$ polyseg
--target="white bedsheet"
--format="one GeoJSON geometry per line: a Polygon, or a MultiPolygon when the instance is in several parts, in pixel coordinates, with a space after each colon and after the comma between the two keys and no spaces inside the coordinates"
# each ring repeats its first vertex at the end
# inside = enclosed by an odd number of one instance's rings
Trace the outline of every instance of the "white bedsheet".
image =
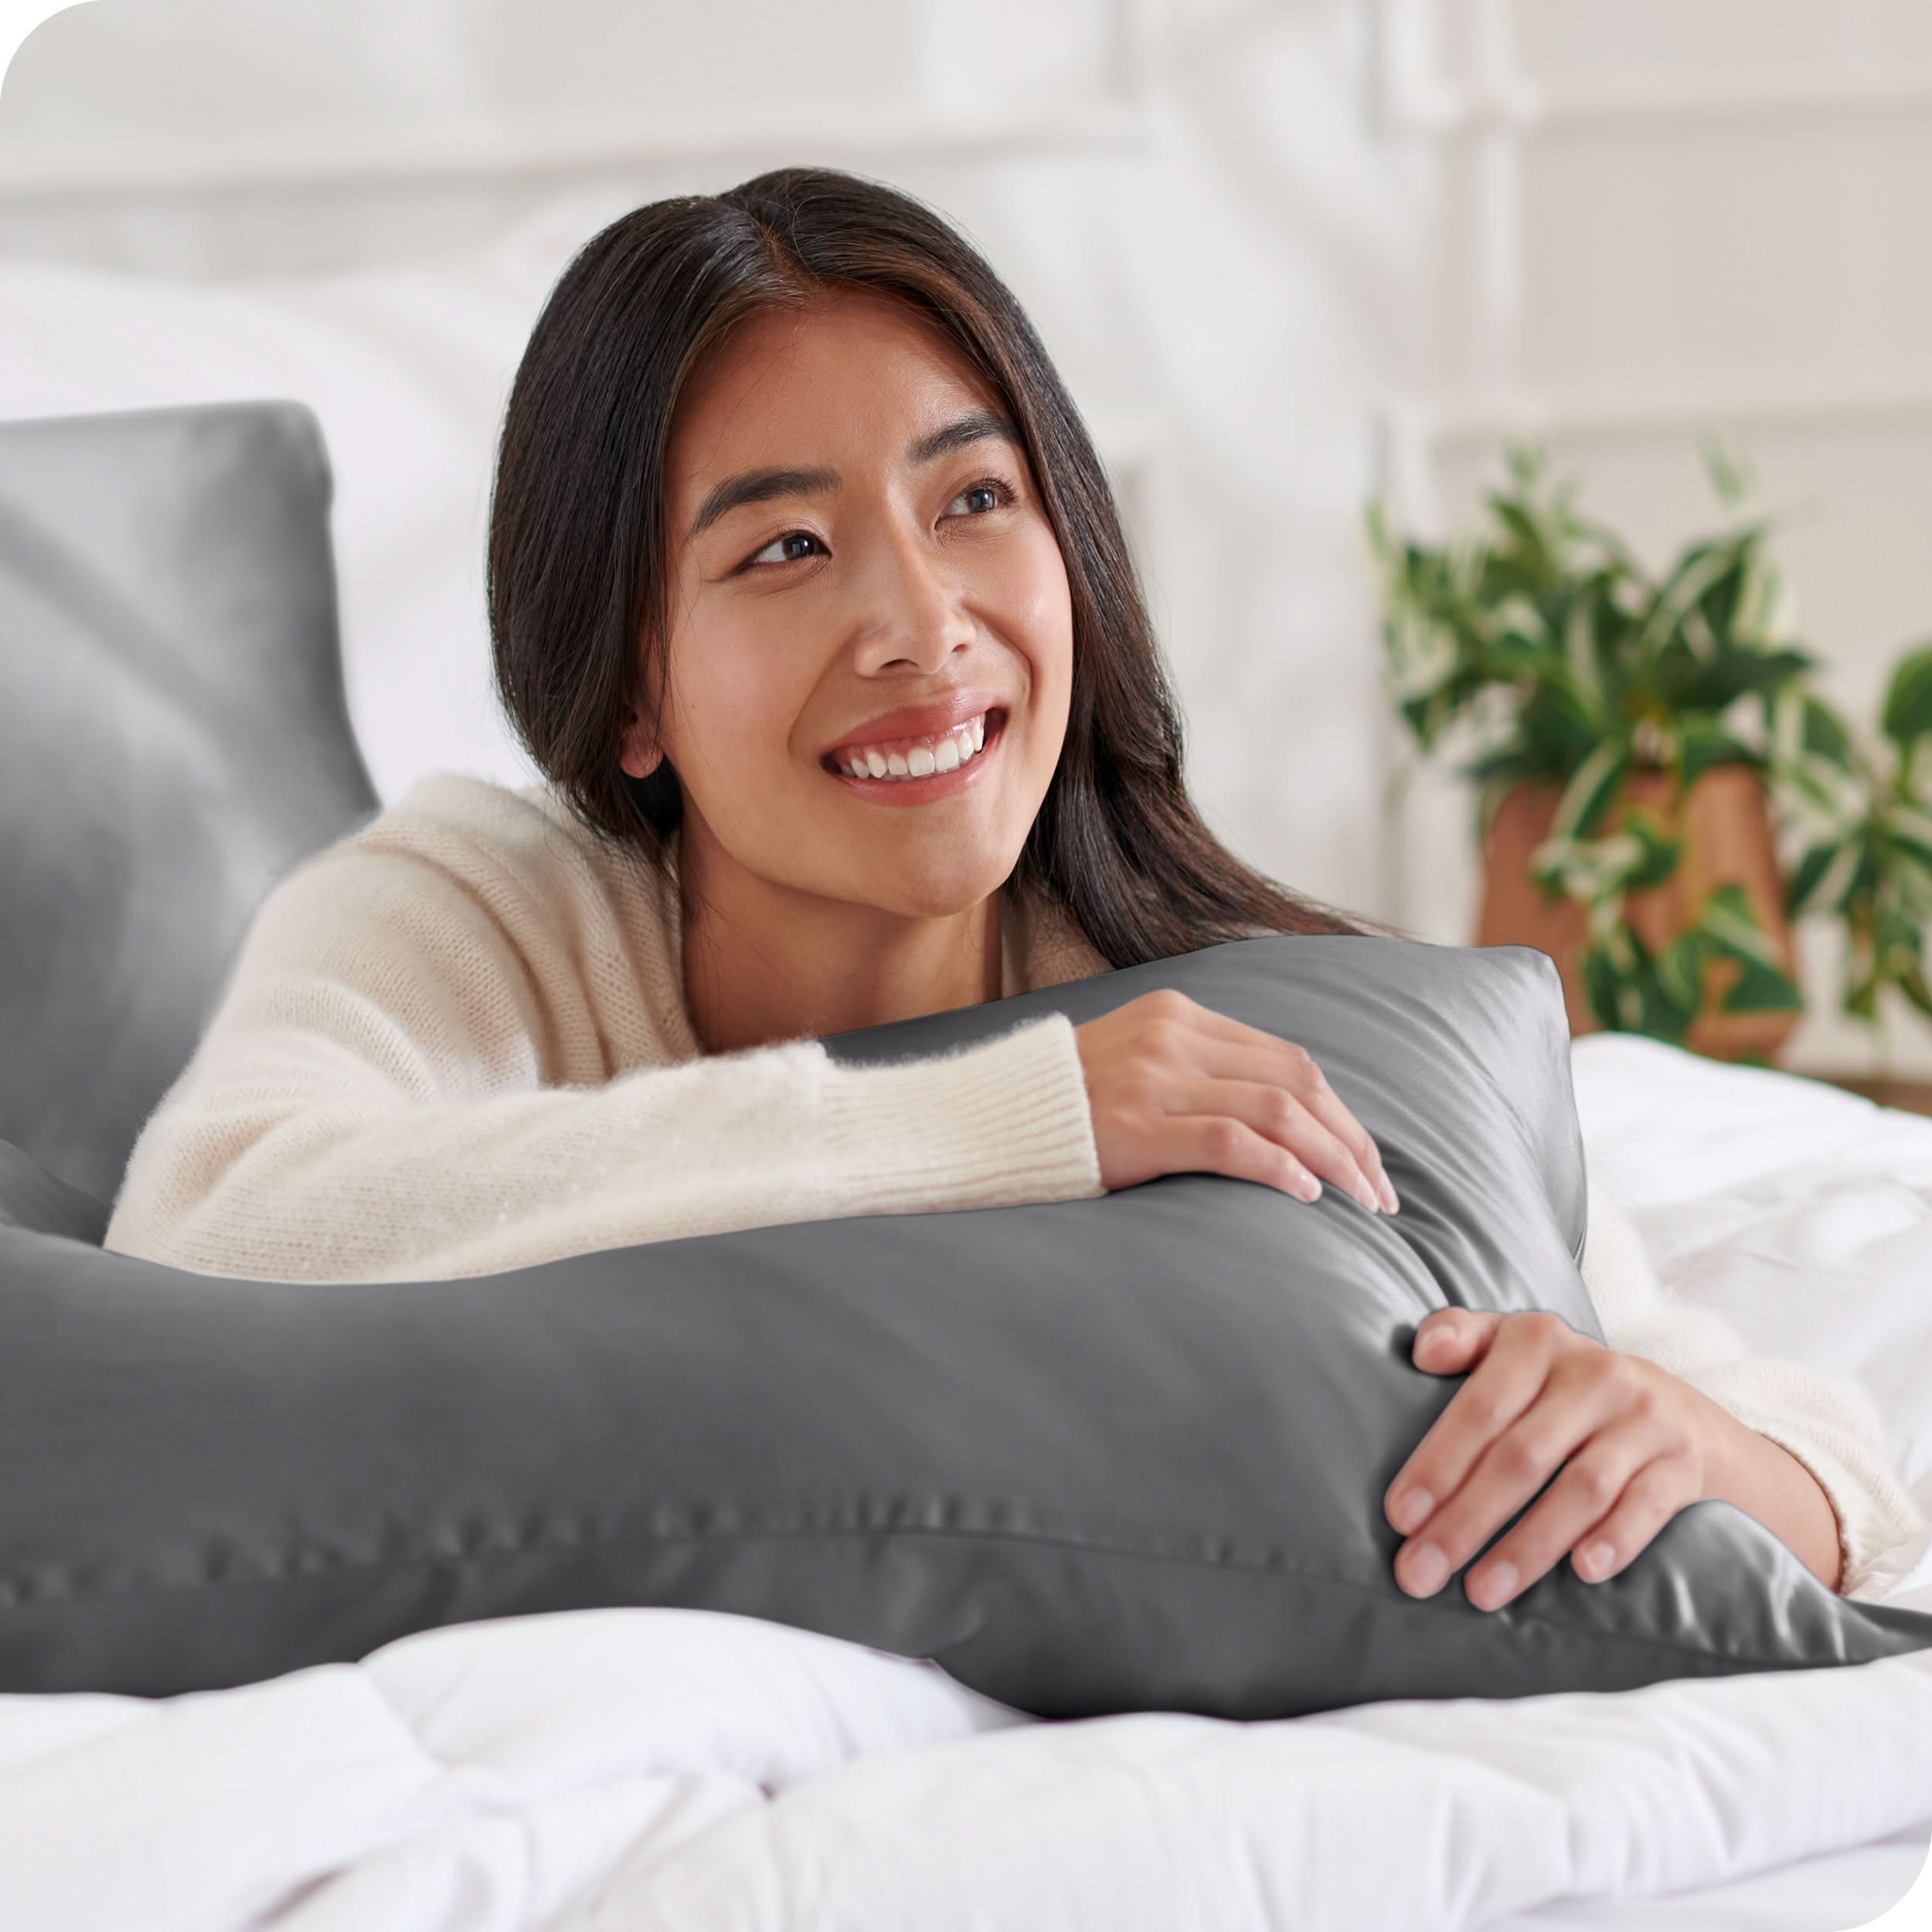
{"type": "MultiPolygon", "coordinates": [[[[1907,1890],[1932,1838],[1932,1653],[1842,1670],[1668,1683],[1623,1694],[1373,1706],[1311,1719],[1242,1725],[1163,1713],[1041,1725],[964,1689],[930,1665],[746,1618],[662,1609],[533,1617],[420,1633],[366,1658],[231,1691],[151,1702],[107,1696],[0,1697],[0,1926],[10,1932],[744,1932],[1024,1927],[1029,1932],[1452,1928],[1827,1932],[1865,1923],[1907,1890]]],[[[1932,1508],[1932,1124],[1784,1076],[1719,1066],[1644,1039],[1594,1035],[1574,1048],[1579,1107],[1593,1165],[1627,1200],[1669,1284],[1723,1309],[1757,1343],[1852,1370],[1878,1393],[1920,1499],[1932,1508]]],[[[1912,1549],[1861,1594],[1932,1608],[1932,1556],[1912,1549]]],[[[1886,1923],[1932,1923],[1932,1887],[1886,1923]]]]}

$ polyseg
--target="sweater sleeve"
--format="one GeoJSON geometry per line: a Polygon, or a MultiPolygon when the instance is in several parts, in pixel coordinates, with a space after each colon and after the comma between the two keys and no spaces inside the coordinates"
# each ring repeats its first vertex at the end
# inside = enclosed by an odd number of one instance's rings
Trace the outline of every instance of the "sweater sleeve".
{"type": "Polygon", "coordinates": [[[1842,1567],[1841,1592],[1858,1588],[1876,1557],[1923,1532],[1927,1524],[1889,1452],[1883,1420],[1869,1393],[1852,1377],[1776,1356],[1750,1354],[1736,1330],[1715,1313],[1684,1304],[1665,1288],[1628,1213],[1594,1176],[1588,1183],[1587,1238],[1581,1270],[1610,1346],[1647,1358],[1700,1390],[1747,1426],[1779,1444],[1806,1467],[1826,1495],[1838,1522],[1842,1567]]]}
{"type": "Polygon", "coordinates": [[[518,917],[468,883],[404,852],[366,849],[311,862],[277,883],[257,910],[194,1056],[147,1121],[131,1154],[104,1246],[194,1271],[268,1281],[403,1281],[495,1273],[595,1250],[793,1221],[1041,1202],[1103,1192],[1082,1066],[1070,1019],[1053,1013],[948,1055],[861,1067],[840,1063],[812,1039],[630,1070],[600,1084],[547,1084],[543,1073],[560,1026],[592,1027],[582,1010],[560,1017],[514,937],[518,917]]]}

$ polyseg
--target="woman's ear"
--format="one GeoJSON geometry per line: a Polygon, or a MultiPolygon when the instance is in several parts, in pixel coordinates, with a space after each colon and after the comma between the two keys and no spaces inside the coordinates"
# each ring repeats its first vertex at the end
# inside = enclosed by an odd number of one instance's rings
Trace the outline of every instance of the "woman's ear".
{"type": "Polygon", "coordinates": [[[662,759],[662,750],[651,743],[648,733],[634,712],[624,733],[620,760],[621,769],[633,778],[645,778],[655,770],[662,759]]]}

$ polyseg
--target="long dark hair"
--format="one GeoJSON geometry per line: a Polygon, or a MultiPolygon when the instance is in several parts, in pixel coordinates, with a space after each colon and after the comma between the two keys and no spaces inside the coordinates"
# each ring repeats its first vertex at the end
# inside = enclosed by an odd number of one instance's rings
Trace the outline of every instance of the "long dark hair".
{"type": "Polygon", "coordinates": [[[498,691],[514,730],[560,798],[591,833],[662,866],[683,808],[679,778],[667,759],[641,781],[621,770],[621,740],[633,709],[649,726],[661,713],[665,682],[671,573],[665,461],[679,396],[702,357],[742,318],[846,287],[884,292],[917,305],[940,325],[1004,403],[1021,434],[1066,566],[1073,622],[1070,709],[1061,757],[1015,869],[1012,883],[1063,908],[1113,968],[1168,958],[1256,932],[1408,934],[1294,893],[1236,859],[1205,827],[1183,783],[1182,723],[1111,488],[1083,421],[1020,304],[985,261],[937,213],[903,192],[839,170],[794,166],[764,173],[721,195],[669,197],[630,211],[592,236],[568,263],[536,321],[509,396],[489,507],[487,598],[498,691]]]}

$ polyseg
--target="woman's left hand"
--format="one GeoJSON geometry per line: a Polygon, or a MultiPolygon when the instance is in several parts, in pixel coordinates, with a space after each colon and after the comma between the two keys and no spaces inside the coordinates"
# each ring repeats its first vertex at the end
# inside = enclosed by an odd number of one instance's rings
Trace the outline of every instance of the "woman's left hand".
{"type": "Polygon", "coordinates": [[[1427,1372],[1469,1376],[1390,1485],[1383,1503],[1389,1522],[1407,1538],[1396,1556],[1396,1580],[1413,1596],[1431,1596],[1556,1475],[1547,1492],[1464,1580],[1468,1600],[1486,1611],[1509,1601],[1568,1554],[1577,1575],[1590,1583],[1616,1574],[1647,1546],[1679,1509],[1716,1492],[1713,1478],[1739,1423],[1715,1402],[1646,1359],[1605,1347],[1546,1311],[1496,1314],[1454,1308],[1434,1312],[1419,1325],[1411,1359],[1427,1372]]]}

